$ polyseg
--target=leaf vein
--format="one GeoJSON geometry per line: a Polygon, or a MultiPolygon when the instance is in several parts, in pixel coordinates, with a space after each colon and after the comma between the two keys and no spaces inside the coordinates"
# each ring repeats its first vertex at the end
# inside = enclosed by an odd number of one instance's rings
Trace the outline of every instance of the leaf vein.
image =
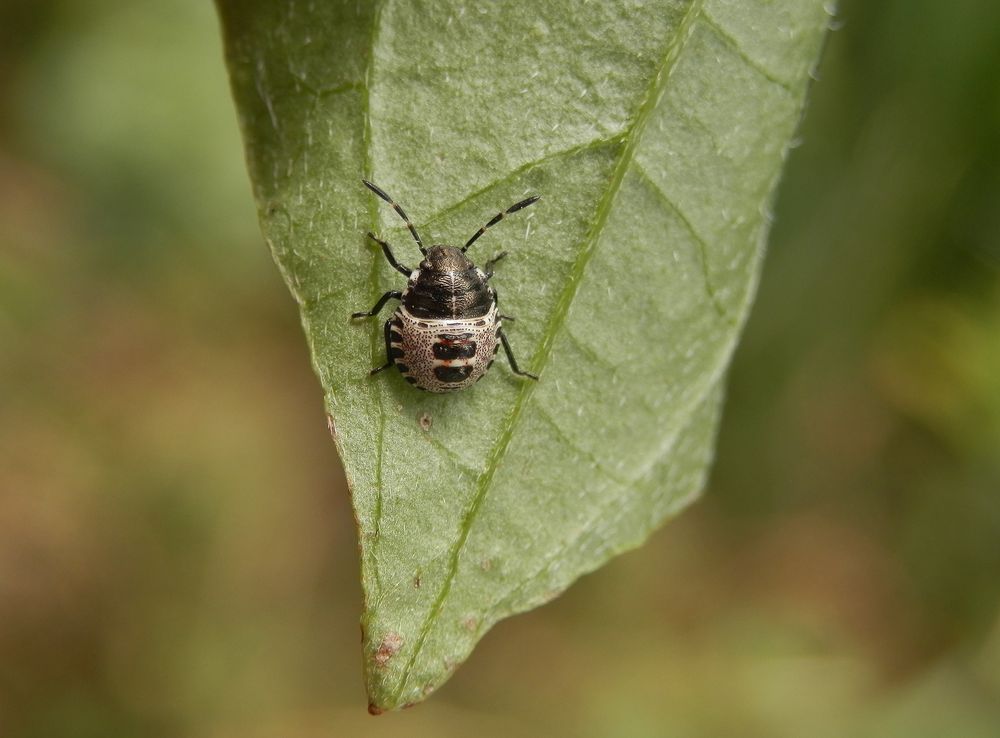
{"type": "Polygon", "coordinates": [[[580,351],[588,361],[600,367],[609,372],[616,372],[619,366],[609,361],[607,357],[600,353],[575,334],[571,329],[567,328],[565,331],[568,341],[580,351]]]}
{"type": "Polygon", "coordinates": [[[590,462],[595,469],[610,480],[622,486],[626,486],[628,482],[606,467],[593,452],[586,450],[568,436],[548,410],[540,403],[537,408],[540,418],[550,426],[558,439],[572,450],[590,462]]]}
{"type": "Polygon", "coordinates": [[[593,150],[619,142],[622,138],[622,133],[614,136],[595,139],[578,145],[555,151],[527,162],[516,169],[502,176],[497,178],[454,203],[440,209],[433,215],[425,221],[424,225],[431,225],[464,207],[481,195],[508,182],[516,179],[526,173],[553,160],[593,150]]]}
{"type": "Polygon", "coordinates": [[[737,40],[706,12],[702,16],[700,20],[707,27],[749,67],[770,82],[791,94],[795,94],[791,84],[775,76],[747,54],[737,40]]]}
{"type": "Polygon", "coordinates": [[[426,439],[428,443],[443,454],[455,467],[458,471],[469,474],[474,476],[478,469],[470,464],[459,456],[446,444],[431,435],[427,434],[426,439]]]}
{"type": "MultiPolygon", "coordinates": [[[[692,31],[695,20],[702,11],[704,0],[692,0],[666,49],[663,60],[652,81],[634,119],[623,136],[625,144],[606,191],[598,206],[597,216],[551,319],[538,352],[539,360],[544,364],[551,352],[555,335],[564,323],[576,294],[584,271],[600,239],[626,172],[631,164],[648,119],[663,93],[671,73],[692,31]]],[[[525,405],[534,390],[534,384],[525,382],[521,388],[511,411],[505,419],[499,438],[488,458],[486,468],[480,477],[451,554],[449,569],[439,593],[422,626],[411,654],[403,670],[393,701],[398,702],[408,682],[414,664],[422,649],[428,635],[450,592],[458,570],[459,560],[475,519],[491,486],[496,471],[506,454],[525,405]]]]}
{"type": "Polygon", "coordinates": [[[663,203],[678,219],[694,240],[698,248],[700,266],[702,273],[704,286],[710,301],[718,315],[732,325],[736,323],[730,318],[718,298],[711,281],[708,265],[708,244],[698,232],[679,206],[670,199],[659,184],[654,180],[637,160],[634,164],[634,171],[650,188],[663,203]]]}

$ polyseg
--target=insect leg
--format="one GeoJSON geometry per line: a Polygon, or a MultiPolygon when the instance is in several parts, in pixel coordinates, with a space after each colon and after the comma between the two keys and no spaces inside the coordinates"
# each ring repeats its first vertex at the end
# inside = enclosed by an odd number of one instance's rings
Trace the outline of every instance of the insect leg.
{"type": "Polygon", "coordinates": [[[391,318],[384,323],[384,335],[387,359],[386,364],[375,368],[370,371],[370,376],[374,376],[380,372],[393,366],[394,362],[391,349],[390,334],[392,320],[391,318]]]}
{"type": "Polygon", "coordinates": [[[376,315],[390,299],[401,299],[402,295],[401,291],[395,290],[393,291],[389,291],[382,295],[371,310],[366,312],[358,312],[352,313],[351,318],[353,319],[371,317],[376,315]]]}
{"type": "Polygon", "coordinates": [[[426,255],[427,252],[414,226],[405,212],[390,196],[377,186],[366,180],[362,179],[363,184],[382,199],[392,206],[395,211],[403,220],[416,241],[421,252],[426,255]]]}
{"type": "Polygon", "coordinates": [[[506,210],[498,214],[472,236],[461,250],[463,253],[488,229],[502,220],[507,215],[522,209],[532,204],[538,200],[540,196],[531,196],[511,206],[506,210]]]}
{"type": "Polygon", "coordinates": [[[412,271],[407,267],[400,264],[395,258],[388,243],[378,238],[373,233],[368,232],[368,236],[380,246],[387,260],[393,268],[409,277],[412,271]]]}
{"type": "Polygon", "coordinates": [[[493,268],[495,264],[507,256],[508,252],[504,251],[487,261],[484,265],[484,272],[488,281],[493,275],[493,268]]]}
{"type": "Polygon", "coordinates": [[[538,380],[538,376],[528,372],[520,370],[518,366],[507,338],[501,327],[498,331],[498,333],[513,373],[519,376],[527,377],[534,380],[538,380]]]}

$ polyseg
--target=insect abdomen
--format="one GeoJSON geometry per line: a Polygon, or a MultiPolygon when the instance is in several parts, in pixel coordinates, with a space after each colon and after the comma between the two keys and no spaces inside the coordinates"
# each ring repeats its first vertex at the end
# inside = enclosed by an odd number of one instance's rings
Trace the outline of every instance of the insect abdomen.
{"type": "Polygon", "coordinates": [[[396,310],[391,324],[389,349],[394,362],[406,380],[420,389],[440,393],[463,389],[481,378],[489,368],[498,345],[497,335],[500,325],[494,304],[487,315],[468,320],[438,320],[415,318],[403,306],[396,310]]]}

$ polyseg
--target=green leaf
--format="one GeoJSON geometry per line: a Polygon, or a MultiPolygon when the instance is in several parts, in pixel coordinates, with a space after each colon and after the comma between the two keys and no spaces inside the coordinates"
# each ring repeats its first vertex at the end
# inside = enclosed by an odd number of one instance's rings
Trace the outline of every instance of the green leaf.
{"type": "Polygon", "coordinates": [[[773,192],[829,18],[820,0],[706,0],[629,3],[299,2],[271,0],[219,0],[228,59],[264,234],[300,310],[352,494],[361,545],[365,673],[373,712],[417,703],[441,685],[494,622],[552,599],[579,576],[638,543],[700,493],[711,457],[725,372],[758,279],[773,192]],[[365,175],[402,203],[428,242],[461,244],[498,211],[534,192],[543,200],[491,229],[469,252],[479,263],[507,249],[494,281],[504,311],[519,318],[507,330],[522,367],[541,374],[538,384],[513,377],[502,357],[482,382],[461,393],[439,396],[415,391],[394,370],[369,379],[368,370],[384,361],[381,320],[349,321],[403,281],[364,237],[369,229],[390,240],[400,261],[414,266],[420,255],[400,219],[359,183],[365,175]]]}

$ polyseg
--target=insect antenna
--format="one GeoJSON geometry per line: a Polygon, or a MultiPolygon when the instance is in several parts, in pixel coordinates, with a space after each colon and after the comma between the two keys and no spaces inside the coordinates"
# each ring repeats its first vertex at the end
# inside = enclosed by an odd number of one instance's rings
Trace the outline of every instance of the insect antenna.
{"type": "Polygon", "coordinates": [[[491,227],[498,223],[506,216],[517,211],[529,206],[538,200],[540,196],[531,196],[511,206],[498,214],[485,225],[478,230],[468,241],[460,251],[464,252],[481,236],[491,227]]]}
{"type": "Polygon", "coordinates": [[[376,185],[362,178],[363,184],[382,199],[392,206],[398,215],[402,218],[415,240],[422,254],[426,255],[427,251],[424,246],[420,237],[411,221],[401,206],[396,203],[389,195],[376,185]]]}

